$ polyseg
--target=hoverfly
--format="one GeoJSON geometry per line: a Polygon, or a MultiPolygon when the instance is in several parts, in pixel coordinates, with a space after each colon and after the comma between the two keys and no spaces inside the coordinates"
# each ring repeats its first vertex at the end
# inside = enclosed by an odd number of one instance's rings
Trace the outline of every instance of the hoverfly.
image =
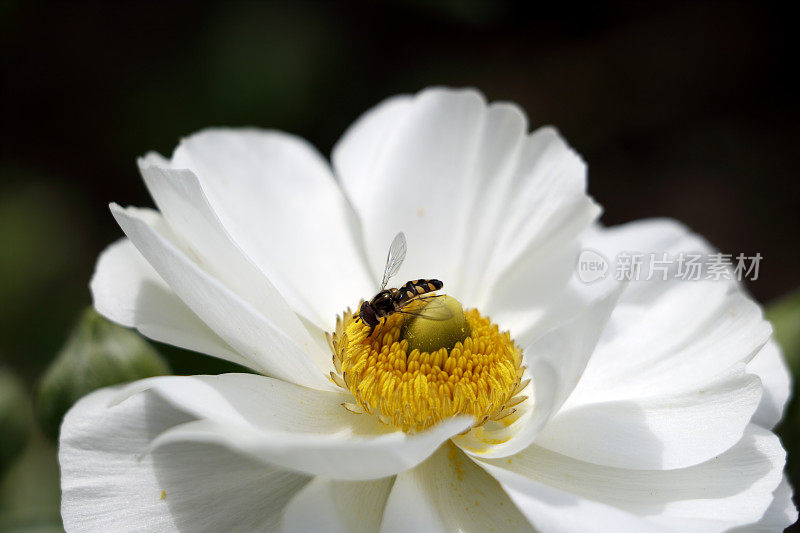
{"type": "Polygon", "coordinates": [[[444,283],[437,279],[421,279],[408,281],[400,288],[385,288],[389,280],[398,271],[406,256],[406,239],[404,233],[400,232],[394,238],[390,246],[379,291],[371,300],[362,302],[357,318],[370,327],[370,336],[380,323],[382,318],[386,318],[395,313],[418,316],[433,320],[447,320],[452,316],[452,312],[447,306],[437,306],[436,313],[431,313],[430,310],[412,311],[405,308],[413,302],[439,297],[435,295],[424,296],[442,288],[444,283]]]}

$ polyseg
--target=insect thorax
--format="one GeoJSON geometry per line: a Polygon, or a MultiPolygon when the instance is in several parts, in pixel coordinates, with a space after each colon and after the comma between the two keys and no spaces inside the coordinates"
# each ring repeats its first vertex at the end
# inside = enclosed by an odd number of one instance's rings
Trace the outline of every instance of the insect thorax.
{"type": "Polygon", "coordinates": [[[374,310],[377,316],[382,317],[392,313],[396,308],[396,297],[397,289],[390,289],[379,292],[370,303],[374,310]]]}

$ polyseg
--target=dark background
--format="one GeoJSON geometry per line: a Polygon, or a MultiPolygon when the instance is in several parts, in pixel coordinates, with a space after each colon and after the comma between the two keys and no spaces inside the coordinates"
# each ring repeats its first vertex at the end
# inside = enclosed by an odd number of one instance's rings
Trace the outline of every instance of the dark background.
{"type": "MultiPolygon", "coordinates": [[[[605,208],[603,223],[614,224],[644,217],[669,216],[682,220],[726,253],[763,254],[760,278],[748,288],[764,304],[798,287],[796,233],[800,223],[797,87],[791,76],[797,67],[796,19],[776,4],[719,2],[630,3],[533,5],[503,2],[451,1],[214,3],[52,3],[0,1],[0,367],[10,368],[31,391],[90,298],[87,286],[97,254],[121,233],[107,210],[108,201],[151,206],[134,159],[152,148],[168,156],[181,136],[212,125],[246,125],[282,129],[310,139],[326,156],[342,131],[362,112],[388,95],[439,85],[479,87],[490,100],[512,100],[527,110],[532,126],[555,124],[590,165],[590,192],[605,208]]],[[[210,372],[222,368],[205,358],[162,348],[176,373],[210,372]]]]}

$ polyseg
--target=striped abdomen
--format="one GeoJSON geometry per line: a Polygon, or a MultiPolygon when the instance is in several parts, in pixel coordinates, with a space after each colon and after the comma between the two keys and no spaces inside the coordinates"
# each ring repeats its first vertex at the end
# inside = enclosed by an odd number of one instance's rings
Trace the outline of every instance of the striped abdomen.
{"type": "Polygon", "coordinates": [[[421,295],[441,289],[443,287],[443,283],[439,280],[435,279],[419,279],[409,281],[397,290],[399,294],[396,297],[397,304],[401,306],[410,300],[421,295]]]}

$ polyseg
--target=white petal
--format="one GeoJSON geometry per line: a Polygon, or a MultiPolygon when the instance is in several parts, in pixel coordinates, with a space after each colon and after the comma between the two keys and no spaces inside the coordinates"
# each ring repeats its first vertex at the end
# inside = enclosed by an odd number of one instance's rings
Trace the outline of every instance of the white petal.
{"type": "Polygon", "coordinates": [[[494,287],[485,305],[479,308],[504,330],[508,330],[518,345],[527,346],[542,335],[576,317],[592,303],[602,291],[599,286],[588,286],[573,279],[573,265],[578,254],[577,243],[566,245],[559,245],[533,251],[524,255],[505,273],[494,287]]]}
{"type": "Polygon", "coordinates": [[[620,285],[616,290],[596,302],[576,318],[564,325],[549,332],[524,350],[525,363],[529,369],[525,372],[532,380],[532,408],[507,427],[503,427],[495,431],[487,428],[477,428],[466,435],[454,438],[454,442],[470,453],[483,457],[502,457],[514,454],[530,445],[551,418],[567,400],[580,379],[611,312],[624,286],[620,285]]]}
{"type": "MultiPolygon", "coordinates": [[[[772,493],[780,481],[785,455],[777,436],[752,424],[741,441],[724,453],[703,464],[683,469],[664,471],[648,471],[606,467],[576,460],[548,451],[535,445],[506,460],[477,461],[496,477],[522,509],[528,509],[519,502],[526,494],[531,499],[543,485],[561,494],[564,500],[573,499],[575,507],[568,514],[577,521],[589,522],[594,520],[608,531],[635,531],[659,528],[675,531],[719,531],[758,520],[773,500],[772,493]],[[589,509],[581,510],[583,503],[606,506],[602,511],[615,508],[641,520],[642,526],[631,528],[615,527],[589,509]]],[[[531,512],[534,524],[544,530],[562,530],[539,522],[540,517],[554,518],[555,509],[533,508],[531,512]]]]}
{"type": "MultiPolygon", "coordinates": [[[[609,262],[613,262],[619,252],[646,254],[643,260],[648,261],[647,253],[667,253],[675,256],[681,252],[707,254],[716,251],[703,237],[693,233],[683,224],[675,220],[663,218],[641,220],[610,227],[604,227],[599,224],[594,224],[583,234],[581,239],[583,247],[597,251],[605,257],[609,262]]],[[[652,298],[651,291],[660,292],[674,284],[685,282],[673,279],[662,280],[656,274],[650,281],[632,281],[622,300],[626,303],[645,303],[652,298]]],[[[643,264],[642,278],[649,278],[648,264],[643,264]]],[[[613,271],[608,276],[614,276],[613,271]]]]}
{"type": "MultiPolygon", "coordinates": [[[[739,439],[759,399],[757,380],[740,375],[737,368],[749,362],[769,338],[771,329],[757,304],[744,295],[734,283],[709,281],[652,281],[631,282],[622,296],[578,386],[560,413],[550,423],[537,442],[563,454],[606,465],[636,468],[678,468],[693,465],[717,455],[739,439]]],[[[592,244],[606,253],[616,250],[648,250],[646,235],[652,235],[652,242],[670,252],[703,250],[706,245],[681,226],[665,221],[654,221],[601,231],[592,244]]],[[[781,368],[771,365],[779,376],[773,383],[779,383],[781,368]]]]}
{"type": "Polygon", "coordinates": [[[403,230],[409,241],[409,251],[400,275],[407,280],[417,277],[439,277],[445,281],[448,292],[453,292],[456,283],[454,272],[464,235],[464,206],[454,200],[471,194],[469,170],[484,120],[485,106],[482,96],[473,91],[455,92],[437,90],[424,92],[408,106],[402,98],[390,99],[352,126],[334,149],[332,157],[339,179],[361,218],[368,259],[376,276],[383,270],[386,250],[394,234],[403,230]],[[357,156],[362,162],[354,165],[357,156]]]}
{"type": "Polygon", "coordinates": [[[153,443],[153,449],[176,442],[195,441],[221,444],[282,468],[304,473],[346,480],[367,480],[389,476],[408,469],[425,459],[440,445],[454,435],[470,427],[472,420],[452,419],[425,432],[411,437],[400,433],[370,437],[346,435],[329,435],[323,436],[259,431],[254,428],[201,420],[187,423],[164,432],[153,443]]]}
{"type": "MultiPolygon", "coordinates": [[[[639,312],[638,317],[628,317],[625,326],[616,321],[614,334],[604,336],[572,401],[630,398],[640,394],[667,393],[677,387],[684,388],[690,384],[702,384],[739,363],[747,363],[769,339],[771,327],[763,318],[760,308],[732,286],[713,282],[685,282],[674,286],[639,312]]],[[[614,312],[625,310],[622,303],[614,312]]]]}
{"type": "Polygon", "coordinates": [[[175,170],[164,167],[164,160],[154,153],[139,161],[140,169],[148,188],[164,218],[175,233],[183,238],[190,253],[204,269],[259,312],[315,359],[323,374],[327,374],[332,368],[330,350],[321,350],[299,319],[262,271],[257,268],[231,240],[211,206],[196,176],[188,170],[175,170]]]}
{"type": "Polygon", "coordinates": [[[363,114],[347,129],[333,149],[331,158],[335,169],[340,179],[346,182],[345,189],[357,191],[370,188],[374,185],[375,171],[380,162],[381,153],[387,149],[397,124],[405,120],[413,105],[413,98],[408,95],[399,95],[387,99],[363,114]]]}
{"type": "Polygon", "coordinates": [[[756,523],[731,530],[731,533],[772,533],[782,531],[797,521],[798,513],[796,508],[792,500],[792,488],[784,475],[784,477],[777,489],[773,493],[773,499],[772,503],[765,513],[763,517],[756,523]]]}
{"type": "Polygon", "coordinates": [[[385,505],[394,481],[393,477],[367,481],[343,481],[317,477],[295,496],[285,510],[283,522],[283,531],[290,533],[302,533],[314,531],[324,531],[330,533],[367,533],[379,531],[385,505]]]}
{"type": "MultiPolygon", "coordinates": [[[[766,341],[771,330],[757,305],[740,291],[735,283],[723,281],[685,281],[678,279],[661,280],[656,277],[650,281],[631,281],[623,294],[575,396],[587,391],[608,393],[632,385],[650,393],[655,389],[666,390],[672,387],[671,377],[701,381],[724,371],[732,365],[751,358],[766,341]],[[686,372],[687,365],[691,365],[692,372],[686,372]]],[[[607,229],[594,227],[584,235],[584,244],[611,258],[621,251],[646,253],[653,252],[666,252],[670,254],[713,251],[707,243],[676,222],[668,220],[653,220],[634,223],[607,229]]]]}
{"type": "Polygon", "coordinates": [[[767,428],[773,428],[781,419],[791,392],[791,380],[789,371],[780,348],[775,339],[771,339],[747,365],[748,372],[758,375],[761,380],[764,392],[760,403],[753,417],[753,422],[767,428]]]}
{"type": "Polygon", "coordinates": [[[125,233],[161,277],[189,308],[207,324],[214,332],[246,359],[252,368],[282,379],[320,388],[331,388],[330,383],[306,352],[272,322],[210,275],[175,246],[145,220],[138,211],[113,205],[112,212],[125,233]]]}
{"type": "Polygon", "coordinates": [[[107,248],[100,256],[90,284],[95,309],[107,318],[128,327],[134,327],[151,339],[211,355],[247,366],[248,361],[233,350],[189,309],[158,275],[128,239],[121,239],[107,248]]]}
{"type": "Polygon", "coordinates": [[[375,292],[377,281],[368,274],[359,240],[358,222],[325,161],[308,143],[291,135],[270,131],[217,129],[203,131],[184,140],[176,150],[171,161],[173,168],[188,168],[198,177],[211,205],[231,238],[268,277],[293,308],[323,330],[333,330],[336,314],[375,292]]]}
{"type": "Polygon", "coordinates": [[[495,481],[452,445],[446,444],[424,462],[412,470],[398,474],[391,491],[383,517],[381,533],[390,533],[411,531],[448,533],[453,531],[476,532],[533,531],[529,523],[495,481]]]}
{"type": "Polygon", "coordinates": [[[759,377],[744,373],[743,364],[716,379],[706,383],[700,388],[681,389],[677,384],[674,391],[614,401],[601,401],[566,407],[553,417],[537,438],[536,443],[565,455],[598,464],[636,469],[674,469],[698,464],[724,452],[740,439],[760,400],[761,390],[759,377]]]}
{"type": "MultiPolygon", "coordinates": [[[[704,239],[692,233],[683,225],[671,219],[647,219],[607,228],[597,224],[590,226],[581,237],[583,248],[595,251],[603,256],[609,263],[611,269],[608,274],[609,279],[618,275],[613,271],[616,255],[622,252],[646,254],[666,252],[670,254],[687,253],[709,253],[714,250],[704,239]]],[[[670,278],[665,281],[656,276],[648,281],[637,281],[631,282],[622,296],[603,338],[614,336],[619,327],[626,327],[631,320],[639,320],[643,312],[664,293],[678,285],[686,283],[670,278]]],[[[649,256],[645,255],[640,271],[644,278],[648,277],[649,256]]],[[[603,284],[599,282],[590,286],[603,284]]]]}
{"type": "MultiPolygon", "coordinates": [[[[518,164],[518,175],[503,199],[503,211],[496,228],[489,228],[480,220],[481,225],[493,232],[487,239],[495,241],[491,252],[481,251],[492,258],[484,269],[474,269],[484,292],[481,308],[525,345],[545,331],[579,314],[595,296],[590,287],[574,282],[573,274],[578,251],[578,235],[600,214],[600,209],[586,193],[586,165],[553,128],[541,128],[531,135],[524,146],[518,164]]],[[[497,185],[493,183],[484,196],[492,196],[497,185]]]]}
{"type": "MultiPolygon", "coordinates": [[[[758,339],[768,328],[760,321],[760,310],[745,296],[737,293],[738,283],[721,281],[701,283],[676,280],[654,280],[631,283],[622,296],[600,343],[602,347],[620,337],[616,344],[627,347],[622,350],[600,350],[590,363],[581,387],[587,387],[598,375],[605,375],[605,385],[638,383],[648,391],[661,384],[669,385],[671,381],[665,378],[663,364],[649,365],[653,359],[674,359],[676,349],[692,359],[692,373],[684,373],[680,363],[672,366],[678,372],[700,378],[697,361],[706,361],[716,366],[706,367],[711,373],[728,364],[731,359],[740,359],[754,345],[750,342],[738,343],[742,333],[758,331],[751,339],[758,339]],[[706,334],[715,318],[718,326],[728,323],[739,334],[731,336],[735,350],[720,349],[700,357],[690,350],[681,351],[681,346],[690,346],[706,334]],[[636,380],[624,375],[634,373],[633,365],[651,374],[652,380],[638,374],[636,380]],[[625,358],[627,349],[635,347],[640,355],[625,358]],[[742,320],[749,317],[750,322],[734,322],[726,313],[742,320]]],[[[653,252],[666,252],[673,256],[679,253],[714,253],[713,247],[680,223],[667,219],[652,219],[606,228],[594,225],[583,237],[584,246],[597,250],[610,260],[621,251],[646,253],[653,252]]],[[[776,346],[770,341],[748,365],[748,371],[759,375],[765,388],[756,416],[756,423],[771,428],[779,420],[790,391],[789,373],[781,354],[776,352],[776,346]]]]}
{"type": "MultiPolygon", "coordinates": [[[[513,274],[529,281],[547,274],[531,255],[558,254],[573,243],[577,235],[599,212],[585,192],[585,166],[552,129],[542,129],[527,136],[527,119],[518,107],[503,103],[487,105],[482,95],[473,90],[431,89],[412,97],[394,97],[366,114],[347,131],[332,152],[335,169],[362,220],[367,257],[376,277],[382,271],[386,250],[394,234],[403,230],[409,239],[409,251],[401,278],[437,277],[445,281],[445,289],[469,305],[483,308],[495,283],[526,256],[534,269],[513,274]]],[[[571,271],[571,257],[561,270],[571,271]]]]}
{"type": "Polygon", "coordinates": [[[231,374],[222,375],[164,376],[145,379],[130,384],[122,389],[113,402],[122,403],[144,391],[152,391],[195,419],[199,419],[244,426],[252,426],[258,429],[315,434],[335,435],[347,432],[362,434],[378,434],[388,432],[387,426],[380,424],[375,417],[354,415],[342,407],[340,403],[352,400],[350,395],[342,391],[321,391],[254,374],[231,374]]]}
{"type": "Polygon", "coordinates": [[[584,236],[584,243],[611,257],[622,251],[643,253],[663,251],[674,252],[710,252],[714,249],[703,237],[694,233],[684,224],[674,219],[666,218],[649,218],[609,227],[605,227],[600,224],[594,224],[589,228],[584,236]]]}
{"type": "Polygon", "coordinates": [[[281,511],[292,496],[307,483],[308,477],[283,471],[233,453],[222,447],[197,443],[183,443],[165,447],[139,460],[140,452],[158,432],[187,420],[185,415],[154,396],[141,395],[113,408],[108,408],[110,398],[119,392],[104,388],[80,400],[66,415],[61,431],[59,454],[62,490],[62,516],[67,532],[126,531],[170,532],[179,530],[203,532],[232,531],[273,531],[280,525],[281,511]]]}
{"type": "MultiPolygon", "coordinates": [[[[581,237],[582,245],[601,253],[608,261],[613,261],[619,253],[623,252],[644,254],[643,260],[648,260],[647,254],[665,252],[669,254],[688,253],[708,254],[716,251],[710,243],[701,236],[691,232],[689,228],[677,220],[665,218],[650,218],[608,227],[595,223],[586,230],[581,237]]],[[[648,298],[640,291],[663,290],[663,285],[669,285],[678,281],[668,279],[664,282],[659,275],[654,275],[652,279],[642,283],[632,282],[625,301],[633,301],[635,295],[641,299],[648,298]]],[[[649,272],[645,270],[639,279],[650,277],[649,272]]]]}
{"type": "Polygon", "coordinates": [[[224,445],[283,468],[337,479],[356,480],[375,479],[388,476],[412,467],[425,459],[443,442],[470,427],[473,421],[466,417],[453,418],[423,433],[408,435],[382,424],[374,416],[349,413],[341,404],[352,399],[348,394],[310,389],[267,377],[248,374],[227,374],[218,376],[171,377],[153,378],[133,384],[121,395],[121,399],[142,390],[153,390],[176,406],[199,419],[166,431],[153,442],[154,449],[172,442],[201,441],[224,445]]]}
{"type": "Polygon", "coordinates": [[[618,533],[664,533],[668,530],[657,525],[648,523],[639,517],[615,507],[576,496],[568,492],[557,489],[507,469],[485,464],[480,465],[496,479],[513,502],[539,533],[605,533],[611,531],[618,533]]]}

